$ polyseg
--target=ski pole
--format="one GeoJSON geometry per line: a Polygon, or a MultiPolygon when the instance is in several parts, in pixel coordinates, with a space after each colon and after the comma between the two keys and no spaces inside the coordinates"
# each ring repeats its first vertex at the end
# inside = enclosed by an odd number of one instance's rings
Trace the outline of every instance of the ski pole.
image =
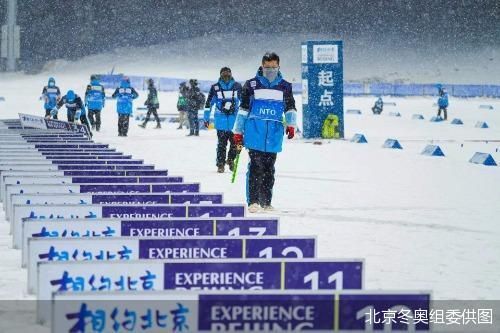
{"type": "Polygon", "coordinates": [[[234,163],[234,167],[231,180],[231,183],[234,183],[235,181],[236,176],[238,167],[241,150],[242,148],[240,144],[237,148],[238,153],[237,154],[234,163]]]}

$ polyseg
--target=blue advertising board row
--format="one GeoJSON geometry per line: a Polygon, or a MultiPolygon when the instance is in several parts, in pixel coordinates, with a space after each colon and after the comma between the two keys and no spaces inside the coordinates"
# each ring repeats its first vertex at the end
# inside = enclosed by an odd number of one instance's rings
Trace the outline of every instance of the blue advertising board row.
{"type": "MultiPolygon", "coordinates": [[[[64,291],[77,292],[95,291],[103,293],[111,291],[121,292],[134,291],[189,290],[351,290],[360,290],[363,286],[363,260],[301,259],[276,260],[270,259],[265,261],[248,259],[244,260],[234,259],[226,260],[140,260],[125,262],[91,262],[77,263],[73,262],[43,263],[38,264],[38,274],[37,299],[42,301],[51,299],[53,293],[64,291]]],[[[39,306],[37,312],[40,323],[50,320],[50,307],[39,306]]]]}
{"type": "Polygon", "coordinates": [[[157,219],[153,220],[139,219],[128,220],[104,218],[89,220],[75,219],[53,220],[24,219],[22,223],[22,266],[26,267],[28,263],[28,239],[42,239],[55,238],[59,239],[74,238],[92,238],[131,237],[159,237],[163,238],[176,237],[221,236],[275,236],[279,235],[278,219],[272,218],[185,218],[157,219]]]}
{"type": "MultiPolygon", "coordinates": [[[[437,96],[438,92],[436,85],[438,83],[418,84],[410,84],[388,83],[379,82],[375,83],[359,82],[343,82],[343,94],[347,96],[378,95],[405,96],[437,96]]],[[[443,84],[447,89],[450,96],[461,97],[491,97],[500,98],[500,85],[484,85],[462,84],[443,84]]],[[[178,91],[180,82],[186,82],[186,79],[159,77],[153,77],[159,90],[162,91],[178,91]]],[[[122,75],[101,75],[101,81],[105,88],[113,89],[119,86],[122,75]]],[[[129,76],[132,84],[136,89],[147,90],[146,80],[150,77],[136,76],[129,76]]],[[[214,82],[207,80],[199,80],[200,87],[202,91],[207,92],[214,82]]],[[[301,83],[292,83],[294,93],[302,93],[303,88],[301,83]]]]}
{"type": "Polygon", "coordinates": [[[169,291],[151,293],[143,292],[112,294],[102,294],[94,293],[78,294],[64,293],[54,295],[53,332],[85,332],[97,328],[103,331],[110,331],[114,327],[116,331],[153,332],[159,331],[178,332],[265,332],[288,331],[338,332],[355,331],[355,332],[376,331],[384,332],[401,331],[413,332],[430,330],[429,318],[417,319],[420,313],[430,313],[431,307],[430,295],[426,293],[343,291],[262,291],[195,292],[169,291]],[[132,322],[128,317],[141,318],[132,322]],[[132,296],[138,301],[128,302],[132,296]],[[385,314],[395,314],[391,318],[385,314]]]}
{"type": "Polygon", "coordinates": [[[152,237],[117,237],[105,238],[101,237],[93,238],[29,238],[27,247],[28,255],[28,291],[37,292],[36,288],[39,277],[37,267],[40,262],[46,262],[125,261],[144,259],[149,260],[176,260],[197,259],[201,260],[216,259],[245,259],[249,258],[260,259],[285,258],[316,258],[316,237],[253,236],[222,236],[218,237],[204,236],[197,236],[193,237],[174,237],[170,238],[152,237]]]}

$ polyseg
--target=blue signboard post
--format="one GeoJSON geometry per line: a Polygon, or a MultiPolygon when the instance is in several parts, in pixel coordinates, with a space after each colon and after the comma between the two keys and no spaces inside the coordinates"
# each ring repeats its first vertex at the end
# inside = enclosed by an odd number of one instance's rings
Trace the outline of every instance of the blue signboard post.
{"type": "Polygon", "coordinates": [[[322,128],[324,123],[327,118],[333,122],[332,138],[344,138],[343,95],[343,41],[308,41],[302,43],[302,92],[303,114],[303,138],[317,138],[322,137],[322,128]]]}

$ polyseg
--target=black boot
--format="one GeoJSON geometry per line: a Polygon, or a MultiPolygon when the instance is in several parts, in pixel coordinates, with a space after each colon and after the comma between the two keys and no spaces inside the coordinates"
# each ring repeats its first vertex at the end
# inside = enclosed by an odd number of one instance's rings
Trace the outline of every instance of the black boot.
{"type": "Polygon", "coordinates": [[[234,161],[232,160],[228,160],[227,163],[228,166],[230,171],[234,171],[234,161]]]}

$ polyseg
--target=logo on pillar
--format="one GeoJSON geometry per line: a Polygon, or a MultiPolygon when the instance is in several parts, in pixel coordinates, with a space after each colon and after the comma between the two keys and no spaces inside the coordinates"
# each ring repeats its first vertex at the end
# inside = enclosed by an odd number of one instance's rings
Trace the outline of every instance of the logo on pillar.
{"type": "Polygon", "coordinates": [[[325,45],[321,44],[319,45],[313,45],[313,63],[338,63],[338,46],[336,45],[325,44],[325,45]]]}

